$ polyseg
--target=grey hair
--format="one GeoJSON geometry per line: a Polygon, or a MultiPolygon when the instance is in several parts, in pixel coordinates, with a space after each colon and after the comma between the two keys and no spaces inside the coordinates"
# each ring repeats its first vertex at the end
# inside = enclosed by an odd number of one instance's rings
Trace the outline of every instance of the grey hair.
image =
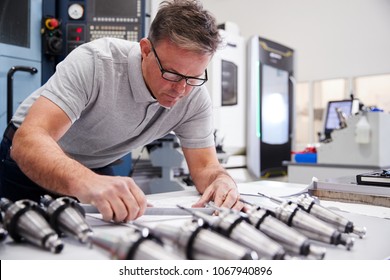
{"type": "Polygon", "coordinates": [[[161,2],[159,11],[158,11],[150,27],[148,38],[154,43],[158,44],[158,41],[166,39],[170,40],[173,43],[182,48],[202,54],[214,54],[219,47],[222,41],[215,18],[211,13],[204,9],[201,3],[197,0],[168,0],[161,2]]]}

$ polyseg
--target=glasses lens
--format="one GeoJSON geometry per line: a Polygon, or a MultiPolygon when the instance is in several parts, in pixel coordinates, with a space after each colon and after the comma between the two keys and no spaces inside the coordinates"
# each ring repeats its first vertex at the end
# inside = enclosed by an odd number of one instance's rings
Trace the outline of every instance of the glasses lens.
{"type": "Polygon", "coordinates": [[[187,84],[193,86],[199,86],[205,83],[206,81],[207,80],[201,79],[190,78],[186,80],[187,84]]]}
{"type": "Polygon", "coordinates": [[[184,78],[180,75],[174,73],[168,72],[164,72],[162,75],[163,78],[169,81],[177,82],[183,79],[184,78]]]}

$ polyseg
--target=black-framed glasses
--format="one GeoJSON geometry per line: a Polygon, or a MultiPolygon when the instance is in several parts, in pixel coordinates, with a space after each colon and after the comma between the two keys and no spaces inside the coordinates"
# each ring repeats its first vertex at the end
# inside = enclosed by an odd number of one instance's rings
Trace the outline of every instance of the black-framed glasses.
{"type": "Polygon", "coordinates": [[[151,44],[153,52],[156,58],[157,63],[161,72],[161,74],[162,78],[168,81],[173,82],[178,82],[184,79],[185,79],[187,85],[194,86],[200,86],[207,82],[208,78],[207,73],[207,68],[205,71],[204,78],[203,78],[188,76],[166,70],[162,67],[160,60],[154,47],[151,41],[149,40],[151,44]]]}

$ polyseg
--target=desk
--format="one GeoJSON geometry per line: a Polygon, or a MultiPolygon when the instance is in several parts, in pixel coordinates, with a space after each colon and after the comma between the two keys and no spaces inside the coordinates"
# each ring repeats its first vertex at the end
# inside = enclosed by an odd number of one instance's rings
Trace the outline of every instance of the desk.
{"type": "Polygon", "coordinates": [[[365,173],[370,172],[374,170],[378,170],[382,169],[381,167],[373,166],[344,165],[338,164],[329,164],[307,163],[302,163],[288,162],[286,161],[282,163],[287,166],[288,172],[288,182],[292,183],[296,183],[309,184],[311,181],[313,176],[320,180],[331,178],[335,178],[345,176],[354,176],[361,173],[365,173]]]}
{"type": "MultiPolygon", "coordinates": [[[[356,205],[348,203],[324,202],[324,206],[331,208],[353,221],[357,225],[367,227],[367,236],[363,239],[356,238],[354,246],[351,251],[347,251],[344,247],[329,245],[321,243],[328,250],[324,259],[331,260],[379,260],[389,258],[390,254],[390,244],[389,240],[390,232],[390,208],[364,205],[356,205]]],[[[0,259],[5,260],[24,260],[29,259],[44,260],[48,259],[59,260],[103,260],[108,259],[107,255],[98,250],[80,244],[76,241],[68,237],[63,238],[65,246],[62,252],[58,254],[54,254],[26,243],[15,243],[9,238],[0,245],[0,259]]],[[[258,181],[254,182],[238,184],[238,186],[243,198],[248,201],[253,202],[261,198],[253,196],[259,192],[266,193],[274,196],[297,193],[306,187],[305,185],[271,181],[258,181]]],[[[185,206],[189,206],[199,198],[198,194],[192,187],[181,191],[148,195],[148,199],[158,207],[171,206],[179,203],[185,206]]],[[[127,224],[115,224],[103,222],[100,218],[100,214],[87,214],[87,220],[93,229],[95,233],[108,232],[112,234],[119,235],[125,234],[131,225],[127,224]]],[[[137,222],[152,226],[158,223],[165,223],[177,225],[189,220],[190,216],[182,215],[178,216],[144,215],[137,220],[137,222]]]]}

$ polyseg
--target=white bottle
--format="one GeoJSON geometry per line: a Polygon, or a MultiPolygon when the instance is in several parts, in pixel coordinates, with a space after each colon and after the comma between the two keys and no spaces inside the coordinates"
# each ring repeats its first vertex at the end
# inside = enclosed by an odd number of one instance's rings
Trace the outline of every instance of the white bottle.
{"type": "Polygon", "coordinates": [[[362,144],[366,144],[370,143],[371,129],[371,128],[366,116],[366,112],[363,112],[363,113],[356,125],[355,132],[355,139],[356,143],[362,144]]]}

